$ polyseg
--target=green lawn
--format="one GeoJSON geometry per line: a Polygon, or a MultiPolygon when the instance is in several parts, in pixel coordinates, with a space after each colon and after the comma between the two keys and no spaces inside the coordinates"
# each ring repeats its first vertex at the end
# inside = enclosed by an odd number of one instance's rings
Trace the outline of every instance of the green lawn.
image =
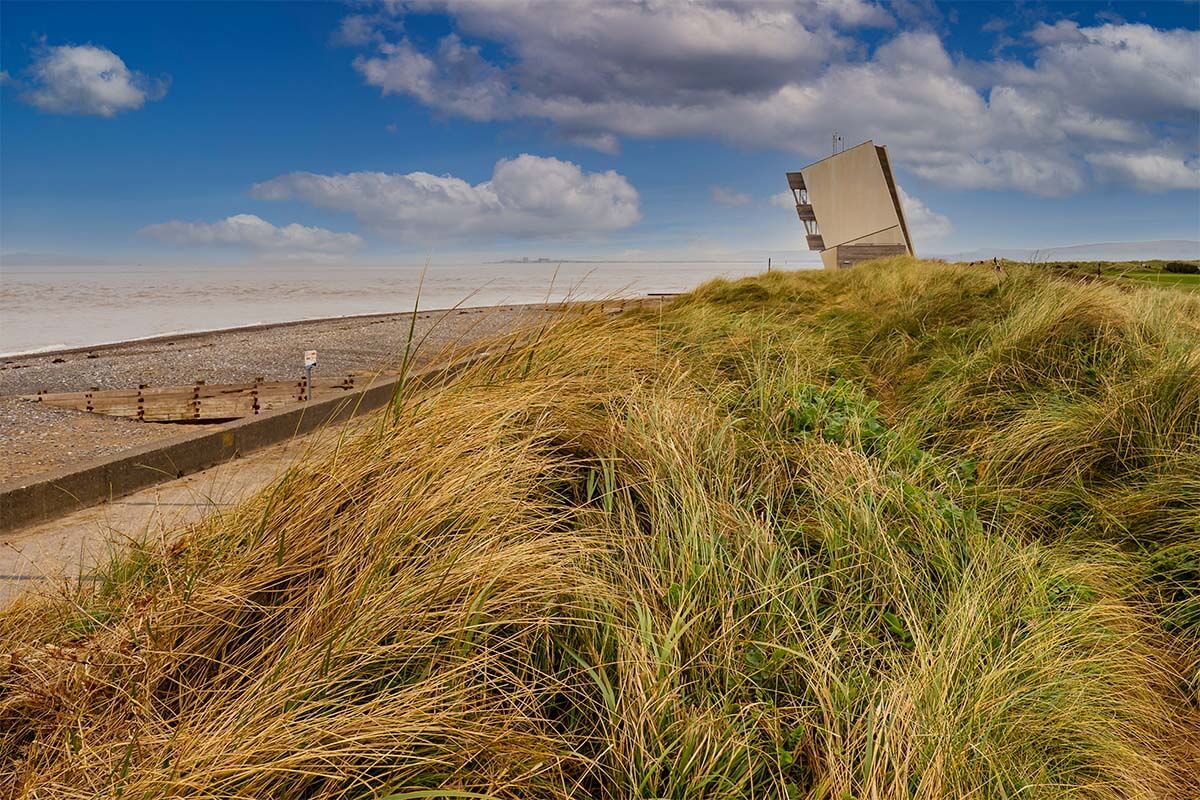
{"type": "Polygon", "coordinates": [[[1200,274],[1179,274],[1146,270],[1117,270],[1110,273],[1126,279],[1189,291],[1200,291],[1200,274]]]}

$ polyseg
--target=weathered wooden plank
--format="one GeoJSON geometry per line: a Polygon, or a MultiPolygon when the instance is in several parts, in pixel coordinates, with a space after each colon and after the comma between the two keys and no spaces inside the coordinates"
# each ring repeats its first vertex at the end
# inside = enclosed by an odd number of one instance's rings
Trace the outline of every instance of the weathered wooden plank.
{"type": "Polygon", "coordinates": [[[812,204],[797,204],[796,208],[798,216],[801,221],[816,221],[816,216],[812,204]]]}
{"type": "Polygon", "coordinates": [[[837,248],[838,267],[852,266],[860,262],[868,260],[906,254],[908,252],[906,246],[902,244],[864,244],[860,245],[842,245],[837,248]]]}
{"type": "MultiPolygon", "coordinates": [[[[283,381],[259,381],[231,384],[209,384],[201,382],[186,386],[155,387],[143,386],[136,389],[95,389],[82,392],[58,392],[24,396],[28,400],[68,409],[148,421],[164,421],[204,419],[229,419],[250,415],[306,401],[307,389],[304,379],[283,381]]],[[[329,399],[355,389],[368,388],[377,382],[390,379],[386,374],[373,373],[363,376],[351,374],[313,379],[313,400],[329,399]]]]}

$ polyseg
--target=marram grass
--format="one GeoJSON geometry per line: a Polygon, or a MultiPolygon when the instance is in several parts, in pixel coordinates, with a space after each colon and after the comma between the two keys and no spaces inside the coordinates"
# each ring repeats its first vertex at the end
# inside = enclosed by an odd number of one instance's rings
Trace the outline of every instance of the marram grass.
{"type": "Polygon", "coordinates": [[[1195,798],[1200,762],[1200,298],[1065,279],[1017,267],[1005,273],[897,259],[835,273],[774,273],[734,283],[714,281],[662,310],[611,319],[571,316],[440,389],[412,390],[328,456],[301,462],[258,497],[167,539],[119,552],[94,585],[59,600],[27,600],[0,613],[0,793],[26,797],[443,798],[1195,798]]]}

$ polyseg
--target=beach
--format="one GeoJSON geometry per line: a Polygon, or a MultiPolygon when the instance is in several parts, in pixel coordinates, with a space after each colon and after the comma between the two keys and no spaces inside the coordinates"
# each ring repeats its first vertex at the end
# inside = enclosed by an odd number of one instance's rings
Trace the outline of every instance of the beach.
{"type": "Polygon", "coordinates": [[[69,391],[186,385],[199,381],[223,383],[301,378],[305,350],[317,349],[319,362],[314,375],[329,377],[393,367],[403,359],[411,328],[417,366],[428,363],[446,351],[505,333],[545,318],[550,312],[541,304],[462,308],[409,314],[390,314],[263,325],[5,358],[0,365],[0,447],[6,456],[0,463],[0,482],[118,453],[153,442],[204,431],[212,426],[147,423],[62,409],[19,398],[42,391],[69,391]]]}
{"type": "Polygon", "coordinates": [[[27,267],[5,261],[0,282],[0,358],[13,354],[69,349],[142,338],[304,320],[468,306],[478,307],[636,296],[652,292],[683,292],[715,277],[741,277],[763,271],[765,264],[742,262],[553,262],[410,264],[379,266],[263,264],[178,266],[126,265],[27,267]]]}
{"type": "Polygon", "coordinates": [[[185,433],[180,425],[146,423],[49,407],[16,398],[41,391],[58,392],[242,382],[300,379],[304,350],[319,350],[318,378],[377,369],[397,363],[402,356],[414,308],[418,309],[414,338],[422,343],[417,359],[423,364],[449,346],[494,336],[534,319],[545,304],[685,291],[715,277],[735,278],[762,271],[762,265],[740,262],[534,262],[454,264],[403,264],[390,266],[250,265],[161,268],[131,265],[5,267],[0,289],[0,445],[4,450],[0,482],[116,453],[185,433]]]}

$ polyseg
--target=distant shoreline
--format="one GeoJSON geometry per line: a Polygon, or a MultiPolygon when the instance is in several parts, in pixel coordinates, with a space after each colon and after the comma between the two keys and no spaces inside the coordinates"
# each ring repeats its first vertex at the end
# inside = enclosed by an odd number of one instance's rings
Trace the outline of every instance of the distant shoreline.
{"type": "Polygon", "coordinates": [[[632,260],[627,259],[615,260],[580,259],[555,259],[539,258],[526,260],[518,259],[509,259],[481,262],[486,265],[511,264],[534,265],[585,264],[760,264],[763,260],[737,259],[672,259],[632,260]]]}
{"type": "MultiPolygon", "coordinates": [[[[5,361],[107,351],[138,345],[151,345],[169,342],[190,340],[216,334],[244,333],[314,324],[344,321],[365,321],[411,316],[414,311],[392,311],[304,318],[274,322],[266,322],[159,334],[87,345],[58,348],[51,346],[50,348],[0,354],[0,358],[5,361]]],[[[556,304],[537,303],[472,306],[459,306],[435,309],[419,309],[415,313],[419,315],[438,314],[460,311],[474,311],[500,309],[526,309],[553,308],[556,304]]]]}
{"type": "Polygon", "coordinates": [[[383,316],[411,311],[420,297],[420,310],[536,303],[635,296],[646,291],[686,291],[716,277],[737,278],[766,270],[766,264],[715,262],[710,264],[619,265],[563,264],[510,264],[443,270],[425,275],[420,271],[384,272],[312,270],[265,272],[251,270],[235,275],[198,271],[152,275],[98,272],[86,278],[47,272],[39,276],[0,282],[0,304],[6,321],[0,341],[0,360],[92,350],[135,342],[187,337],[216,330],[259,329],[265,325],[383,316]]]}

